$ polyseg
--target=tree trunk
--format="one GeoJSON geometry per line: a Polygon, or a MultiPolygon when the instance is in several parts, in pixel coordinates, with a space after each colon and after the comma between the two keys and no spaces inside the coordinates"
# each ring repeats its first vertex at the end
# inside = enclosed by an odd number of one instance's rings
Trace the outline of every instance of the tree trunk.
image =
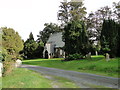
{"type": "Polygon", "coordinates": [[[98,51],[95,51],[96,56],[98,56],[98,51]]]}

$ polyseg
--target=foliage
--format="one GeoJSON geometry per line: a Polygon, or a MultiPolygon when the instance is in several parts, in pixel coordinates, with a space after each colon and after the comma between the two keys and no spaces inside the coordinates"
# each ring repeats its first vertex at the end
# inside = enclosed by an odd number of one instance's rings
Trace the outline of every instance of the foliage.
{"type": "Polygon", "coordinates": [[[43,45],[42,42],[36,42],[34,39],[32,32],[31,32],[28,39],[24,42],[24,51],[23,49],[24,54],[24,58],[30,58],[28,59],[32,58],[30,59],[35,58],[41,58],[43,55],[42,54],[44,47],[43,49],[43,45]]]}
{"type": "Polygon", "coordinates": [[[18,32],[16,32],[11,28],[3,27],[2,30],[3,33],[2,38],[2,44],[4,49],[6,49],[8,54],[11,55],[12,59],[16,59],[19,55],[19,53],[23,48],[23,43],[20,36],[19,36],[18,32]]]}
{"type": "Polygon", "coordinates": [[[71,1],[71,2],[64,1],[66,2],[61,2],[60,9],[58,12],[58,20],[62,20],[60,21],[64,24],[68,24],[67,23],[73,20],[83,20],[86,14],[86,10],[85,12],[86,8],[83,6],[83,2],[82,2],[78,0],[75,1],[75,2],[72,0],[71,1]]]}
{"type": "Polygon", "coordinates": [[[43,58],[43,54],[44,46],[42,42],[38,43],[40,42],[37,42],[38,46],[36,50],[35,49],[35,53],[34,53],[36,58],[43,58]]]}
{"type": "Polygon", "coordinates": [[[100,41],[100,37],[102,28],[103,20],[106,19],[104,20],[112,19],[114,15],[113,16],[113,12],[111,8],[107,6],[103,7],[101,7],[101,8],[94,12],[91,12],[87,18],[87,22],[86,20],[87,24],[87,29],[89,33],[89,38],[96,38],[94,39],[98,41],[99,39],[100,41]]]}
{"type": "Polygon", "coordinates": [[[69,61],[70,60],[79,60],[83,58],[83,55],[75,53],[76,54],[71,54],[66,57],[65,60],[69,61]]]}
{"type": "Polygon", "coordinates": [[[66,53],[66,56],[70,55],[68,54],[73,54],[77,53],[80,54],[80,53],[84,55],[87,53],[88,53],[89,49],[88,51],[89,44],[88,46],[88,39],[87,35],[86,28],[84,21],[83,21],[86,14],[86,10],[85,12],[86,8],[83,6],[83,2],[82,2],[78,0],[74,1],[75,0],[71,0],[71,2],[66,2],[68,1],[62,2],[61,1],[60,10],[58,12],[58,20],[62,20],[61,21],[63,25],[64,23],[63,28],[64,26],[63,31],[63,40],[65,43],[64,49],[66,53]]]}
{"type": "Polygon", "coordinates": [[[119,32],[120,32],[118,27],[120,26],[113,20],[104,20],[102,28],[101,37],[101,41],[102,51],[105,53],[109,53],[110,55],[110,57],[116,57],[118,52],[116,52],[120,49],[118,48],[119,46],[119,32]]]}
{"type": "Polygon", "coordinates": [[[80,54],[85,55],[89,52],[89,43],[87,34],[84,22],[82,21],[73,21],[69,23],[65,26],[63,36],[63,40],[65,43],[65,48],[64,46],[66,54],[66,55],[78,53],[78,54],[82,53],[80,54]]]}
{"type": "Polygon", "coordinates": [[[3,63],[3,68],[4,72],[3,70],[3,76],[5,76],[9,74],[13,69],[14,68],[14,64],[15,62],[14,61],[19,57],[20,57],[19,51],[20,52],[23,48],[23,41],[22,41],[20,36],[19,36],[18,32],[15,32],[14,29],[5,27],[0,28],[2,29],[2,54],[1,55],[3,56],[1,56],[3,63]]]}
{"type": "MultiPolygon", "coordinates": [[[[14,61],[4,61],[3,64],[3,76],[6,76],[12,72],[15,66],[13,65],[15,64],[14,61]]],[[[7,59],[10,59],[10,56],[8,56],[7,59]]]]}
{"type": "Polygon", "coordinates": [[[117,56],[120,57],[120,22],[117,26],[118,33],[117,46],[117,56]]]}
{"type": "Polygon", "coordinates": [[[116,2],[118,3],[113,2],[113,8],[114,16],[115,18],[116,16],[115,21],[119,22],[120,25],[120,15],[119,11],[120,7],[120,1],[116,2]]]}

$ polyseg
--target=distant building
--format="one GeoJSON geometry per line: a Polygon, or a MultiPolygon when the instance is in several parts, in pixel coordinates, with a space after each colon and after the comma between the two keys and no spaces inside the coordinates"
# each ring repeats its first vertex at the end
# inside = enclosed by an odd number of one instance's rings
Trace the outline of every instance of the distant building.
{"type": "Polygon", "coordinates": [[[43,55],[44,58],[61,58],[65,56],[65,53],[63,49],[62,49],[65,44],[62,40],[62,32],[58,32],[58,33],[51,34],[44,48],[43,55]]]}

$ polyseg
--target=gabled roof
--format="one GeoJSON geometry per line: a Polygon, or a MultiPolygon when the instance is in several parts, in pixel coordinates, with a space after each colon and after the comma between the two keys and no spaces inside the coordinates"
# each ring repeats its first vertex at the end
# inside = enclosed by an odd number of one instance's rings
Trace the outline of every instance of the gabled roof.
{"type": "Polygon", "coordinates": [[[62,32],[59,32],[51,34],[47,42],[47,43],[51,43],[55,45],[56,49],[58,47],[63,47],[65,43],[62,41],[62,32]]]}

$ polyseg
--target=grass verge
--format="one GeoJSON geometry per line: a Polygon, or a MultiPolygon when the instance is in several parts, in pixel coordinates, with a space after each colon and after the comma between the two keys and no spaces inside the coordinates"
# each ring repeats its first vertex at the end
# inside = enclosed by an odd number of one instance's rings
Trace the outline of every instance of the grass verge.
{"type": "Polygon", "coordinates": [[[26,69],[22,68],[18,68],[16,69],[7,76],[3,77],[2,80],[2,88],[70,88],[68,87],[73,88],[77,88],[78,86],[76,84],[69,80],[61,77],[49,76],[46,77],[50,77],[51,78],[47,78],[44,76],[47,76],[42,74],[26,69]]]}
{"type": "Polygon", "coordinates": [[[20,68],[18,68],[15,70],[7,76],[2,78],[2,88],[50,88],[53,87],[49,84],[52,83],[47,79],[45,78],[41,75],[32,71],[26,69],[20,68]]]}
{"type": "Polygon", "coordinates": [[[90,59],[75,60],[71,61],[60,61],[63,60],[59,58],[57,59],[58,58],[52,59],[41,59],[25,60],[24,59],[23,64],[35,65],[47,67],[57,68],[61,69],[70,70],[81,72],[91,73],[99,75],[114,77],[118,77],[119,68],[118,63],[120,60],[120,58],[116,58],[112,59],[111,60],[107,62],[104,57],[105,56],[92,56],[92,58],[90,59]]]}

